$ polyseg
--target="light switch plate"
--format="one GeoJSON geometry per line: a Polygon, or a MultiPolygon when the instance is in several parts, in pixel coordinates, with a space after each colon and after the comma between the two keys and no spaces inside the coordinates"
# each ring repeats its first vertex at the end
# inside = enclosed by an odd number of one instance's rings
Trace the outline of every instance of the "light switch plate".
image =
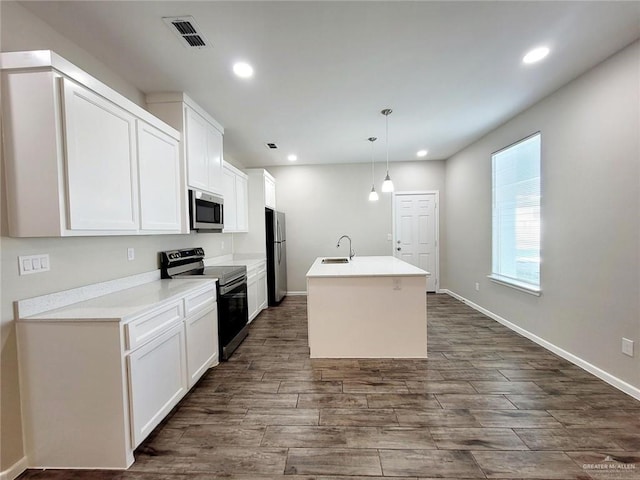
{"type": "Polygon", "coordinates": [[[622,353],[631,357],[635,356],[634,355],[634,342],[631,340],[626,338],[622,338],[622,353]]]}
{"type": "Polygon", "coordinates": [[[50,263],[48,254],[37,254],[39,255],[22,256],[18,256],[19,275],[24,275],[28,274],[39,273],[50,270],[50,263]]]}

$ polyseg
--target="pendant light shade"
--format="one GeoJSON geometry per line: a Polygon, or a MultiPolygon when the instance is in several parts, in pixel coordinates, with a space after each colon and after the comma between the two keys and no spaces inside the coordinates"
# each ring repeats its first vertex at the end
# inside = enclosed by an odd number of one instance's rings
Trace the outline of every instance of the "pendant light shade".
{"type": "Polygon", "coordinates": [[[385,116],[386,132],[386,162],[387,166],[386,175],[381,188],[382,192],[388,193],[394,191],[394,186],[389,174],[389,149],[388,126],[388,116],[392,113],[392,109],[384,109],[380,112],[385,116]]]}
{"type": "Polygon", "coordinates": [[[372,185],[371,190],[368,197],[369,201],[377,201],[379,198],[378,194],[375,189],[375,182],[374,161],[373,148],[373,144],[377,139],[377,137],[369,137],[368,140],[371,144],[371,155],[372,177],[372,185]]]}

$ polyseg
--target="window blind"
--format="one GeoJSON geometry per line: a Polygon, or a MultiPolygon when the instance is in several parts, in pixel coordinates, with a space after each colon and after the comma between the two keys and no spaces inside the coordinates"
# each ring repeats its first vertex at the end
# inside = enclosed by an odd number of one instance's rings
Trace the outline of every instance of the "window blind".
{"type": "Polygon", "coordinates": [[[535,287],[540,287],[540,234],[541,230],[540,207],[541,190],[540,185],[541,139],[540,132],[531,136],[492,155],[492,184],[493,188],[492,217],[492,274],[507,282],[511,280],[535,287]]]}

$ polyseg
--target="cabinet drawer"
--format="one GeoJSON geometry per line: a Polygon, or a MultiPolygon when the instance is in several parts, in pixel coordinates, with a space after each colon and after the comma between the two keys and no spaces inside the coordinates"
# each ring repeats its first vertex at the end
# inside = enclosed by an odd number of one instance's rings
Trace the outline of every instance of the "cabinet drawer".
{"type": "Polygon", "coordinates": [[[198,292],[190,295],[185,298],[185,316],[189,316],[193,313],[215,305],[216,301],[216,292],[215,285],[203,291],[198,292]]]}
{"type": "Polygon", "coordinates": [[[176,322],[181,320],[184,316],[182,302],[171,304],[147,314],[129,323],[125,326],[126,334],[126,348],[133,349],[145,343],[168,329],[176,322]]]}
{"type": "Polygon", "coordinates": [[[261,262],[256,268],[256,272],[258,275],[265,272],[266,270],[266,262],[261,262]]]}

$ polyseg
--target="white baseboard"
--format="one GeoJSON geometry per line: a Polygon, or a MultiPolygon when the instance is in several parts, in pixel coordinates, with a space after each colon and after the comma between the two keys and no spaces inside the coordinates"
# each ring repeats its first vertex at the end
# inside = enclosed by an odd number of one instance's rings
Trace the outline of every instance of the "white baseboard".
{"type": "Polygon", "coordinates": [[[304,291],[289,291],[285,294],[288,296],[306,296],[308,292],[304,291]]]}
{"type": "Polygon", "coordinates": [[[640,389],[622,380],[577,356],[526,330],[496,314],[480,306],[448,289],[442,289],[441,291],[455,298],[512,330],[531,340],[541,346],[585,370],[625,393],[639,400],[640,400],[640,389]]]}
{"type": "Polygon", "coordinates": [[[4,471],[0,472],[0,480],[14,480],[27,469],[28,465],[26,455],[20,459],[20,460],[10,467],[4,471]]]}

